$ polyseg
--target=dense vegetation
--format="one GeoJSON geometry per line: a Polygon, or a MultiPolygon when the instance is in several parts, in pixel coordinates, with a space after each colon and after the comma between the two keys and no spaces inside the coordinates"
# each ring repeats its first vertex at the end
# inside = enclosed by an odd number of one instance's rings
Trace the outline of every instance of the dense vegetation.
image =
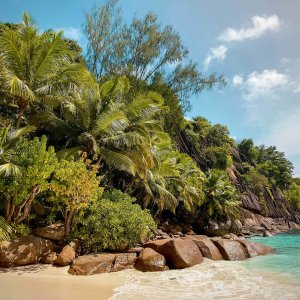
{"type": "Polygon", "coordinates": [[[197,216],[203,226],[211,220],[220,221],[239,218],[241,190],[235,185],[235,177],[238,173],[244,184],[252,187],[259,194],[265,186],[275,185],[283,189],[293,204],[299,206],[299,182],[292,180],[292,164],[275,147],[255,146],[252,140],[244,140],[238,143],[231,138],[226,127],[218,124],[212,125],[204,118],[198,117],[191,121],[184,119],[184,112],[190,109],[189,96],[214,87],[223,87],[225,83],[223,77],[214,74],[207,76],[198,71],[196,62],[187,62],[188,51],[182,44],[179,36],[171,26],[162,27],[155,16],[149,12],[143,20],[135,18],[129,26],[123,22],[115,1],[108,1],[102,8],[95,7],[86,16],[85,30],[88,41],[87,53],[85,58],[76,42],[64,38],[63,33],[50,31],[40,32],[27,13],[20,24],[0,24],[0,211],[0,238],[6,238],[11,231],[9,224],[14,228],[20,228],[17,224],[32,227],[56,221],[64,221],[67,236],[80,238],[86,251],[99,251],[105,249],[120,249],[125,246],[130,246],[147,237],[155,230],[157,224],[169,218],[182,222],[188,213],[197,216]]]}

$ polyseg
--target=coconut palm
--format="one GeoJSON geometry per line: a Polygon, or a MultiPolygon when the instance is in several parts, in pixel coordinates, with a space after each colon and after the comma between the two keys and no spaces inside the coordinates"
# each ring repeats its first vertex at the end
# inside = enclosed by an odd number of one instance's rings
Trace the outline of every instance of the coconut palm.
{"type": "Polygon", "coordinates": [[[21,171],[19,166],[14,163],[14,146],[22,136],[35,130],[35,126],[28,126],[15,130],[9,126],[5,128],[0,128],[0,176],[16,176],[16,177],[21,175],[21,171]]]}
{"type": "Polygon", "coordinates": [[[6,28],[0,33],[0,87],[1,93],[5,95],[6,102],[11,102],[17,105],[18,109],[18,116],[16,122],[16,128],[21,124],[25,112],[31,105],[40,104],[54,106],[58,105],[63,101],[67,100],[75,94],[81,93],[82,86],[93,85],[93,78],[82,64],[73,63],[74,51],[70,50],[68,44],[63,38],[63,32],[56,33],[49,31],[40,33],[28,14],[24,13],[22,22],[16,29],[6,28]]]}
{"type": "Polygon", "coordinates": [[[151,151],[151,134],[161,131],[160,120],[155,120],[154,116],[164,110],[163,99],[158,95],[154,93],[138,94],[132,100],[125,98],[128,92],[130,87],[127,77],[120,77],[100,84],[99,89],[94,90],[93,94],[87,93],[78,97],[73,97],[72,101],[68,102],[59,113],[50,110],[46,110],[37,114],[32,122],[44,130],[51,132],[55,132],[57,136],[62,136],[68,148],[62,150],[60,154],[66,156],[74,155],[80,151],[86,152],[91,156],[95,156],[99,162],[103,162],[110,168],[125,171],[133,176],[144,178],[148,169],[154,166],[153,155],[151,151]]]}

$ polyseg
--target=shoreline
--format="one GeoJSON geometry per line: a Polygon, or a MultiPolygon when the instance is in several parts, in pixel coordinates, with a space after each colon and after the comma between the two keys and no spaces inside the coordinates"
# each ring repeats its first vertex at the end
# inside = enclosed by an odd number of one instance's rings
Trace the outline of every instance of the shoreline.
{"type": "Polygon", "coordinates": [[[107,273],[90,276],[76,276],[70,275],[67,271],[69,267],[55,267],[48,265],[30,265],[32,266],[16,267],[8,269],[0,269],[0,291],[1,299],[12,300],[22,299],[25,300],[38,300],[42,299],[49,300],[66,300],[70,299],[75,300],[80,300],[84,299],[91,300],[106,300],[113,296],[115,288],[122,286],[125,282],[123,278],[117,273],[107,273]]]}

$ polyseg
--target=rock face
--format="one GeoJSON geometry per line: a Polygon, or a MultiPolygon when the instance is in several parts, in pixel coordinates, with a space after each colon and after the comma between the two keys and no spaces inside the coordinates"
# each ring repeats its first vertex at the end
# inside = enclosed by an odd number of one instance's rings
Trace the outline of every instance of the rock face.
{"type": "Polygon", "coordinates": [[[164,256],[158,253],[152,249],[150,248],[147,248],[143,249],[138,258],[135,265],[135,268],[139,270],[144,272],[163,271],[168,270],[168,268],[166,265],[166,260],[164,256]]]}
{"type": "Polygon", "coordinates": [[[69,272],[70,274],[79,275],[89,275],[103,273],[111,272],[113,264],[115,260],[115,255],[113,254],[97,254],[93,255],[88,255],[80,256],[74,260],[73,261],[70,267],[69,272]]]}
{"type": "Polygon", "coordinates": [[[52,252],[48,254],[46,254],[44,255],[41,260],[41,263],[46,264],[54,264],[54,262],[57,258],[57,256],[56,252],[52,252]]]}
{"type": "Polygon", "coordinates": [[[214,244],[216,245],[220,252],[224,260],[229,260],[233,261],[238,260],[244,260],[247,258],[246,254],[242,245],[237,241],[222,239],[216,239],[218,240],[213,240],[214,244]]]}
{"type": "Polygon", "coordinates": [[[114,263],[112,269],[113,272],[122,271],[120,270],[130,269],[134,268],[135,263],[137,258],[137,254],[135,253],[119,253],[121,254],[116,254],[114,263]]]}
{"type": "Polygon", "coordinates": [[[4,241],[0,243],[0,267],[20,266],[38,263],[42,258],[44,256],[54,251],[54,246],[52,242],[48,240],[37,237],[31,236],[27,236],[25,237],[21,237],[11,241],[4,241]]]}
{"type": "Polygon", "coordinates": [[[251,258],[256,256],[265,255],[269,254],[276,253],[275,249],[272,248],[268,246],[256,243],[251,242],[246,240],[238,240],[238,241],[243,247],[246,254],[247,258],[251,258]]]}
{"type": "Polygon", "coordinates": [[[201,235],[197,235],[195,236],[191,236],[183,238],[185,239],[189,239],[193,240],[201,252],[202,256],[213,260],[221,260],[223,259],[218,249],[214,244],[207,236],[201,235]]]}
{"type": "Polygon", "coordinates": [[[137,256],[136,253],[125,253],[111,254],[105,253],[103,254],[95,254],[80,256],[78,258],[74,259],[72,263],[68,272],[73,275],[89,275],[102,273],[115,272],[127,269],[135,268],[134,267],[137,256]]]}
{"type": "Polygon", "coordinates": [[[181,269],[193,266],[202,262],[203,258],[201,252],[193,241],[188,239],[184,240],[180,239],[171,239],[167,240],[161,240],[153,242],[148,243],[144,246],[151,248],[166,258],[167,263],[170,268],[181,269]]]}
{"type": "Polygon", "coordinates": [[[62,250],[55,261],[54,264],[60,266],[66,266],[70,264],[75,258],[76,254],[74,249],[70,245],[66,245],[62,250]]]}
{"type": "Polygon", "coordinates": [[[40,237],[56,241],[60,241],[64,239],[65,235],[65,231],[64,226],[62,223],[56,223],[45,227],[39,228],[36,229],[35,234],[36,235],[40,237]]]}

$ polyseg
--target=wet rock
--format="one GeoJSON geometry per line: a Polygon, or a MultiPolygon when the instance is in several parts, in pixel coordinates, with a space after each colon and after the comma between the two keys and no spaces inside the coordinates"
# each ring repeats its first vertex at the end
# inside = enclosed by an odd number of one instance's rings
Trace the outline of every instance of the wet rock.
{"type": "Polygon", "coordinates": [[[55,265],[62,266],[66,266],[70,264],[75,258],[76,254],[74,250],[70,245],[66,245],[62,250],[60,254],[58,256],[54,263],[55,265]]]}
{"type": "Polygon", "coordinates": [[[190,236],[183,238],[186,239],[192,239],[197,246],[201,252],[202,256],[213,260],[221,260],[223,259],[218,249],[214,244],[207,236],[203,235],[196,235],[194,236],[190,236]]]}
{"type": "Polygon", "coordinates": [[[276,253],[276,250],[268,246],[253,242],[245,240],[239,240],[238,242],[243,246],[247,257],[250,258],[257,256],[266,255],[274,253],[276,253]]]}
{"type": "Polygon", "coordinates": [[[76,275],[89,275],[103,273],[111,272],[113,265],[116,256],[113,254],[96,254],[92,255],[88,255],[80,256],[78,258],[74,259],[69,269],[69,274],[76,275]]]}
{"type": "Polygon", "coordinates": [[[223,239],[219,239],[213,241],[219,250],[222,256],[225,260],[229,260],[233,261],[238,260],[245,260],[247,257],[243,246],[237,241],[223,239]]]}
{"type": "Polygon", "coordinates": [[[65,231],[64,226],[62,223],[55,223],[48,226],[40,228],[37,228],[35,231],[35,235],[40,237],[56,241],[60,241],[64,239],[65,235],[65,231]]]}
{"type": "Polygon", "coordinates": [[[270,231],[266,230],[263,232],[263,236],[266,237],[272,237],[273,235],[270,231]]]}
{"type": "Polygon", "coordinates": [[[240,238],[236,235],[232,233],[229,233],[225,235],[224,234],[223,239],[225,239],[236,240],[240,238]]]}
{"type": "Polygon", "coordinates": [[[143,272],[147,272],[162,271],[168,270],[168,268],[166,265],[166,260],[164,256],[158,253],[152,249],[150,248],[145,248],[140,254],[136,261],[135,268],[143,272]]]}
{"type": "Polygon", "coordinates": [[[55,247],[51,241],[37,237],[31,236],[24,236],[26,237],[21,237],[14,240],[0,242],[0,266],[5,267],[26,265],[38,263],[42,258],[43,256],[53,252],[55,247]]]}
{"type": "Polygon", "coordinates": [[[115,260],[111,271],[115,272],[127,269],[131,269],[134,268],[135,262],[137,258],[137,254],[135,253],[119,253],[121,254],[116,254],[115,260]]]}

